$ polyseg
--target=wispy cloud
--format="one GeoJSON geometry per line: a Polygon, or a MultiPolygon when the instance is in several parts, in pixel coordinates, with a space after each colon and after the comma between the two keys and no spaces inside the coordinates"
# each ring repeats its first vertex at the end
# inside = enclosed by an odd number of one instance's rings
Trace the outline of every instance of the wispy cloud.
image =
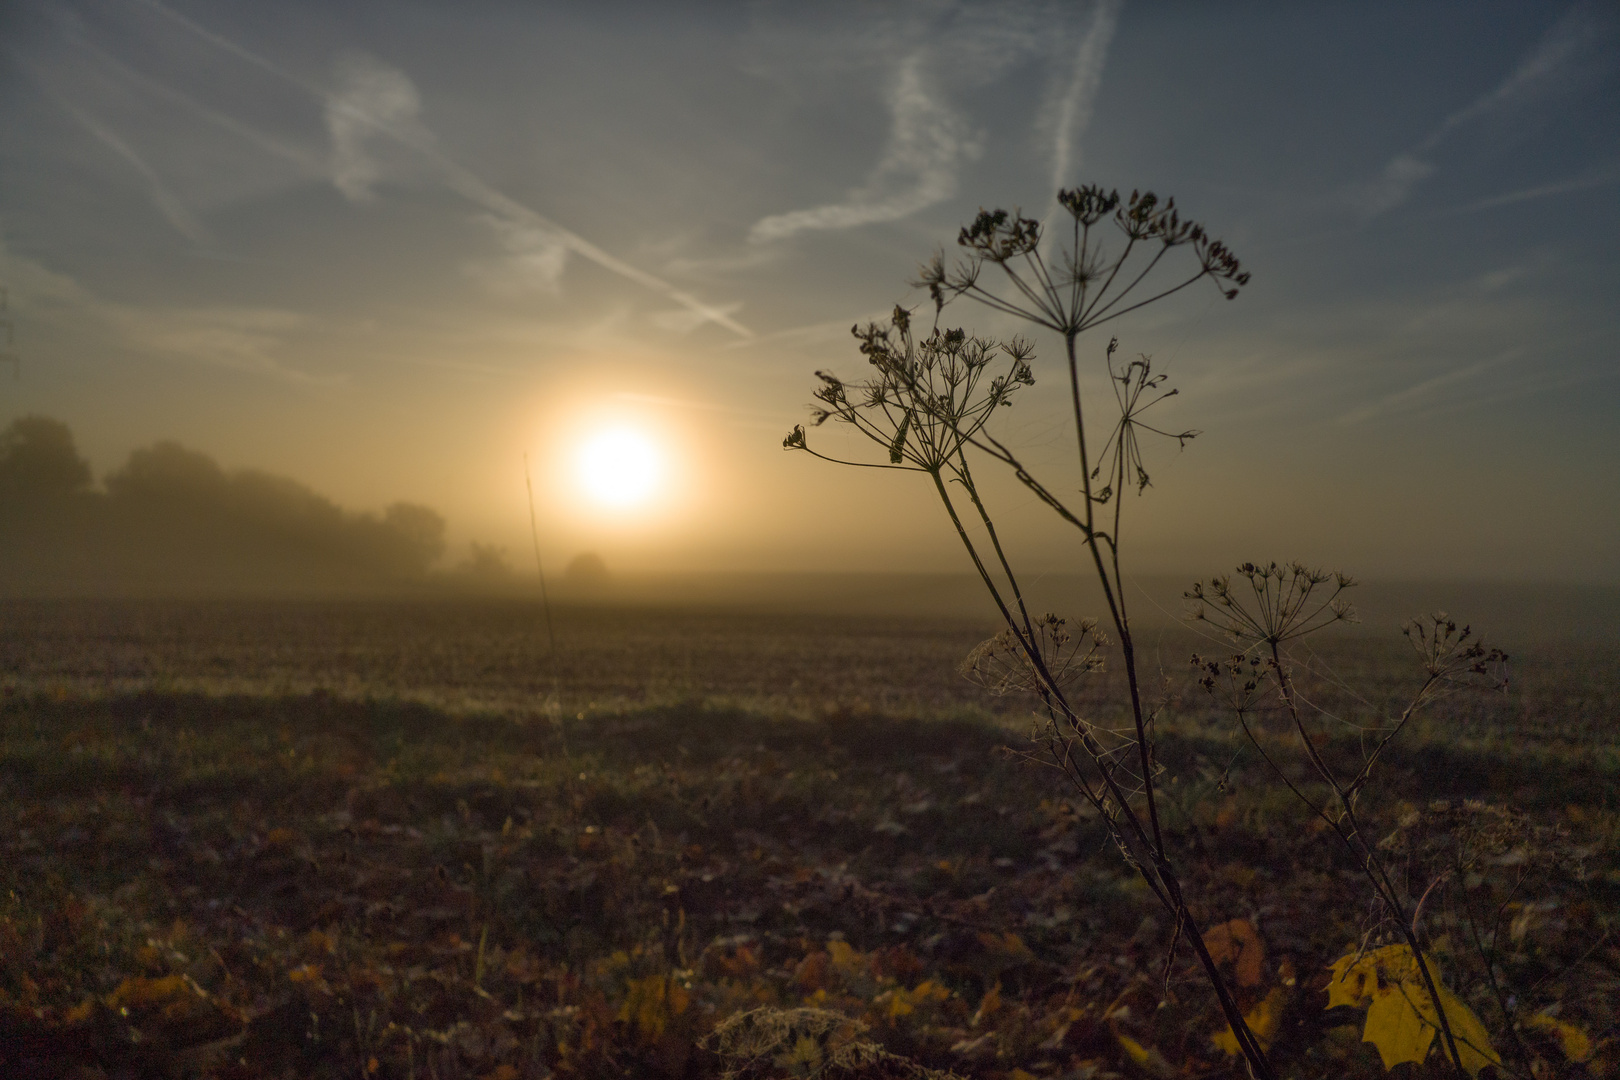
{"type": "MultiPolygon", "coordinates": [[[[659,329],[678,335],[689,334],[708,321],[706,316],[681,307],[673,310],[656,312],[651,315],[651,321],[659,329]]],[[[741,308],[741,302],[719,306],[718,310],[727,315],[733,314],[741,308]]]]}
{"type": "Polygon", "coordinates": [[[232,306],[196,308],[143,308],[100,302],[100,314],[116,328],[126,344],[149,354],[276,378],[295,383],[314,384],[340,382],[343,376],[319,375],[290,366],[282,360],[288,334],[306,328],[310,320],[297,313],[278,309],[232,306]]]}
{"type": "Polygon", "coordinates": [[[1372,219],[1406,202],[1418,185],[1437,171],[1429,157],[1454,132],[1480,119],[1505,112],[1557,92],[1566,86],[1570,72],[1584,62],[1585,56],[1601,36],[1601,29],[1589,3],[1577,3],[1566,11],[1501,83],[1444,119],[1430,134],[1409,151],[1403,152],[1387,163],[1380,176],[1356,192],[1352,198],[1363,215],[1372,219]]]}
{"type": "Polygon", "coordinates": [[[325,171],[325,165],[316,154],[269,135],[255,127],[200,101],[166,82],[140,71],[83,35],[75,23],[64,20],[63,36],[95,59],[102,69],[127,86],[171,104],[177,105],[216,126],[235,135],[274,156],[297,164],[305,171],[318,174],[325,171]]]}
{"type": "Polygon", "coordinates": [[[558,293],[571,249],[566,237],[552,229],[485,212],[477,219],[493,232],[506,254],[500,259],[475,262],[466,267],[466,272],[497,294],[512,296],[530,292],[558,293]]]}
{"type": "Polygon", "coordinates": [[[1546,32],[1536,46],[1500,85],[1446,118],[1418,149],[1422,151],[1431,149],[1453,131],[1474,120],[1542,96],[1559,88],[1569,70],[1581,60],[1581,54],[1599,39],[1600,29],[1589,2],[1572,5],[1546,32]]]}
{"type": "Polygon", "coordinates": [[[1389,161],[1378,178],[1363,187],[1357,195],[1360,210],[1367,217],[1376,217],[1406,202],[1416,186],[1435,172],[1434,165],[1412,154],[1402,154],[1389,161]]]}
{"type": "Polygon", "coordinates": [[[382,175],[382,168],[369,151],[368,144],[385,135],[413,144],[432,140],[419,121],[420,98],[412,82],[402,73],[365,54],[355,53],[340,58],[337,67],[337,89],[326,99],[325,118],[332,142],[331,176],[333,184],[351,201],[364,201],[373,197],[373,188],[382,175]]]}
{"type": "Polygon", "coordinates": [[[1071,172],[1080,166],[1078,140],[1089,124],[1111,41],[1117,24],[1120,5],[1119,0],[1099,0],[1075,53],[1068,79],[1047,109],[1053,133],[1052,152],[1052,192],[1073,184],[1071,172]]]}
{"type": "Polygon", "coordinates": [[[1620,183],[1620,171],[1612,169],[1601,173],[1533,187],[1486,198],[1458,208],[1453,213],[1470,213],[1611,186],[1620,183]]]}
{"type": "Polygon", "coordinates": [[[892,309],[870,311],[855,317],[822,321],[811,324],[783,329],[760,335],[751,341],[730,343],[726,347],[728,351],[775,343],[795,343],[812,347],[820,346],[830,343],[848,343],[852,341],[852,327],[872,322],[884,322],[892,313],[892,309]]]}
{"type": "Polygon", "coordinates": [[[169,224],[194,244],[204,245],[210,242],[209,233],[202,223],[168,186],[155,169],[126,141],[105,124],[58,93],[32,64],[8,49],[16,66],[28,73],[40,92],[93,137],[113,152],[140,177],[154,206],[169,224]]]}
{"type": "Polygon", "coordinates": [[[889,99],[892,121],[888,144],[876,167],[866,182],[850,192],[844,201],[766,217],[755,223],[750,232],[751,242],[763,243],[787,238],[804,231],[835,230],[899,219],[951,197],[956,191],[958,167],[980,155],[981,140],[927,85],[923,72],[923,54],[916,53],[900,65],[889,99]]]}
{"type": "Polygon", "coordinates": [[[409,148],[435,167],[446,186],[515,230],[543,231],[572,252],[742,337],[753,337],[753,332],[726,312],[657,277],[626,262],[498,190],[445,153],[419,118],[420,98],[407,75],[372,58],[348,57],[340,74],[340,88],[334,93],[248,50],[156,0],[138,1],[213,45],[294,86],[322,102],[334,143],[333,181],[350,198],[364,198],[379,178],[373,149],[369,148],[367,131],[409,148]]]}
{"type": "Polygon", "coordinates": [[[87,335],[98,350],[130,351],[144,356],[242,372],[306,386],[341,381],[342,376],[315,374],[285,362],[289,336],[309,328],[310,320],[301,314],[276,308],[241,306],[172,307],[128,304],[107,299],[67,275],[51,270],[34,260],[15,255],[0,244],[0,276],[7,281],[17,314],[82,339],[87,335]]]}
{"type": "Polygon", "coordinates": [[[1365,422],[1385,415],[1407,413],[1435,404],[1435,399],[1440,393],[1477,378],[1512,362],[1522,355],[1521,350],[1512,349],[1490,358],[1436,375],[1362,405],[1339,416],[1336,423],[1347,426],[1365,422]]]}

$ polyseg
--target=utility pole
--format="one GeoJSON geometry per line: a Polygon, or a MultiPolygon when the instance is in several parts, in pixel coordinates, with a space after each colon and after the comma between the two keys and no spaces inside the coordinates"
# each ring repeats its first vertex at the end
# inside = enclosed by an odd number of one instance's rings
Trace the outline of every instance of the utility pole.
{"type": "Polygon", "coordinates": [[[14,380],[20,378],[20,356],[13,350],[14,340],[14,325],[9,315],[8,306],[8,292],[5,286],[0,285],[0,365],[9,364],[13,369],[14,380]]]}

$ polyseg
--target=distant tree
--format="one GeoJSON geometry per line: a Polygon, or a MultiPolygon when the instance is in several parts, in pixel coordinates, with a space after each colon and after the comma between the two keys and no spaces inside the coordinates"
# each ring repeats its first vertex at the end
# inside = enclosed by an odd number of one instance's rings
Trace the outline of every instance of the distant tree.
{"type": "Polygon", "coordinates": [[[446,523],[442,515],[428,507],[406,502],[395,502],[384,511],[383,524],[392,534],[394,543],[402,555],[402,569],[414,574],[423,573],[444,554],[446,547],[445,533],[446,523]]]}
{"type": "Polygon", "coordinates": [[[125,463],[105,477],[105,494],[93,491],[90,466],[77,452],[71,430],[58,420],[29,415],[0,430],[0,591],[114,588],[284,588],[316,590],[396,584],[423,577],[445,552],[445,519],[429,507],[398,501],[379,513],[353,513],[298,481],[257,470],[226,470],[212,456],[166,440],[132,451],[125,463]]]}
{"type": "Polygon", "coordinates": [[[208,455],[189,449],[173,441],[162,441],[150,447],[133,451],[124,466],[107,476],[105,482],[108,493],[114,500],[125,503],[156,502],[167,504],[182,502],[194,504],[218,503],[223,501],[229,482],[222,468],[208,455]]]}
{"type": "Polygon", "coordinates": [[[38,415],[30,415],[13,421],[0,436],[0,502],[30,502],[88,492],[92,481],[89,463],[79,455],[70,429],[61,421],[38,415]]]}
{"type": "Polygon", "coordinates": [[[602,557],[594,552],[586,552],[578,555],[572,559],[565,569],[563,578],[571,585],[582,587],[600,587],[610,581],[611,575],[602,557]]]}
{"type": "Polygon", "coordinates": [[[505,550],[497,545],[474,542],[471,546],[469,556],[458,568],[461,572],[478,581],[487,583],[507,581],[511,576],[511,569],[507,562],[505,550]]]}
{"type": "Polygon", "coordinates": [[[445,519],[431,508],[399,501],[379,515],[346,513],[339,505],[295,480],[256,470],[226,471],[210,456],[168,441],[134,451],[125,465],[106,479],[107,492],[118,509],[171,541],[184,538],[202,544],[215,556],[242,561],[247,572],[254,561],[303,562],[387,579],[422,575],[445,552],[445,519]]]}

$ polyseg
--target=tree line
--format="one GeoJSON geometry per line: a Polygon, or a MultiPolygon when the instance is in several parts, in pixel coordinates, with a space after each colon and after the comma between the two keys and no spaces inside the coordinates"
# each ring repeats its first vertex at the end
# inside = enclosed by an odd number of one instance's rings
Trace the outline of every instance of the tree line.
{"type": "Polygon", "coordinates": [[[166,592],[289,592],[379,591],[425,581],[446,548],[444,517],[427,506],[397,501],[379,513],[349,511],[298,481],[254,469],[227,470],[210,456],[167,440],[136,450],[98,486],[66,423],[38,415],[17,419],[0,433],[0,593],[24,595],[166,592]]]}

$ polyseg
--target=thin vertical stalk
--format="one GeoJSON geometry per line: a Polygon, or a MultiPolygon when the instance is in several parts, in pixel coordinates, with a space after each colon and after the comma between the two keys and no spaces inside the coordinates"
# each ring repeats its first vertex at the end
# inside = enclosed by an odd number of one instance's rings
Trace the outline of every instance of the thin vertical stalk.
{"type": "Polygon", "coordinates": [[[531,529],[531,537],[541,595],[549,645],[548,665],[551,674],[552,686],[550,706],[553,710],[565,759],[569,756],[564,719],[561,707],[557,644],[553,619],[541,556],[535,503],[528,454],[524,454],[525,480],[531,529]]]}
{"type": "Polygon", "coordinates": [[[1291,678],[1283,662],[1278,641],[1269,642],[1274,672],[1279,689],[1307,756],[1319,776],[1333,792],[1348,830],[1335,829],[1362,865],[1362,869],[1392,916],[1398,930],[1410,949],[1426,990],[1435,1009],[1448,1054],[1460,1077],[1466,1073],[1439,991],[1421,948],[1416,925],[1416,914],[1408,919],[1398,893],[1383,864],[1364,837],[1351,799],[1314,745],[1302,720],[1291,678]]]}

